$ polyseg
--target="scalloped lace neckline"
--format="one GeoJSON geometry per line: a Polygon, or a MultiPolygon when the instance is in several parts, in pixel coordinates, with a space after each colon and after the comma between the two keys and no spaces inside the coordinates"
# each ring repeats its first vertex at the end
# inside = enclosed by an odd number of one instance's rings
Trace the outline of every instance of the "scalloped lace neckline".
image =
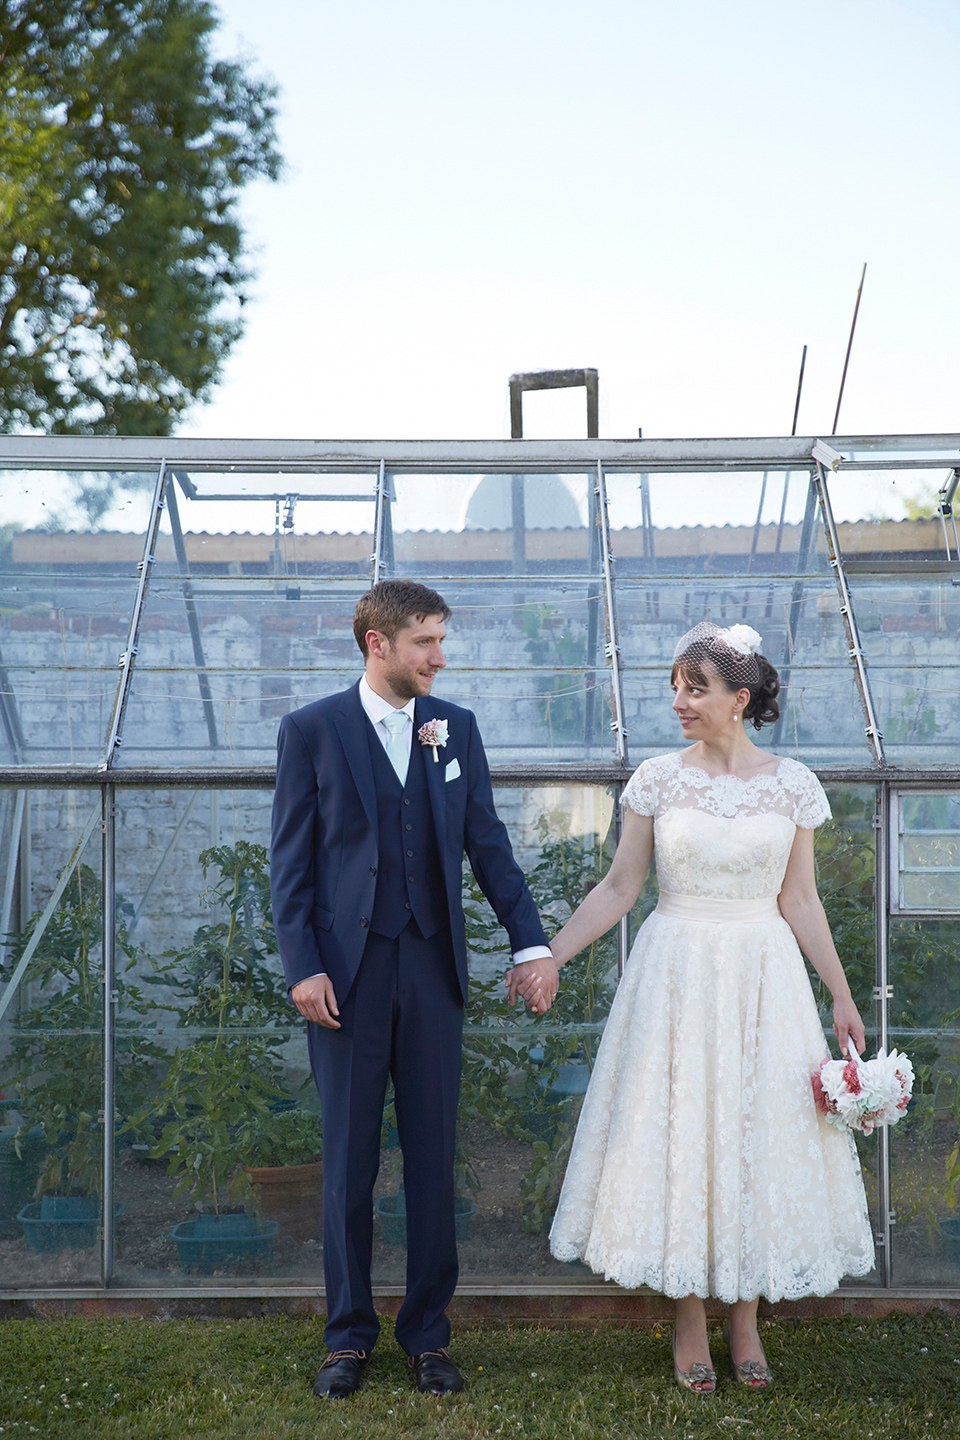
{"type": "Polygon", "coordinates": [[[678,771],[684,771],[693,772],[703,777],[708,783],[736,781],[744,785],[750,785],[759,780],[774,780],[779,776],[785,757],[778,757],[776,767],[772,770],[760,772],[746,779],[732,772],[727,772],[716,775],[710,775],[702,766],[685,763],[678,754],[678,771]]]}

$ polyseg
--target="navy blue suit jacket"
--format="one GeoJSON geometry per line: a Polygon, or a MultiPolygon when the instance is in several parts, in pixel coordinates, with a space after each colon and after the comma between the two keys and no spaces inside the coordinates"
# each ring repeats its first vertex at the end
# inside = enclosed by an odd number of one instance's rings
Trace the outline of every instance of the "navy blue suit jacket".
{"type": "MultiPolygon", "coordinates": [[[[271,885],[274,922],[288,987],[323,970],[329,975],[339,1002],[351,987],[361,960],[373,906],[378,860],[377,802],[364,713],[357,683],[345,692],[321,699],[285,716],[280,724],[271,852],[271,885]]],[[[425,757],[425,768],[445,886],[458,977],[465,1001],[468,984],[465,924],[461,900],[462,860],[465,851],[478,882],[508,934],[512,951],[547,942],[524,876],[514,858],[505,827],[495,811],[489,770],[474,714],[461,707],[429,697],[415,701],[413,745],[418,743],[417,732],[427,720],[447,720],[449,736],[436,764],[431,750],[425,757]],[[460,774],[447,779],[457,761],[460,774]]]]}

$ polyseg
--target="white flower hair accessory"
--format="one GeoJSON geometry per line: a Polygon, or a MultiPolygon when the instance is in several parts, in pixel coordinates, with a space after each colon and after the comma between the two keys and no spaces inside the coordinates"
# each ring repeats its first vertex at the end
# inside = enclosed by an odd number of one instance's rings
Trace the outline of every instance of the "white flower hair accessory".
{"type": "Polygon", "coordinates": [[[438,746],[446,746],[448,737],[448,721],[435,719],[427,722],[421,726],[418,732],[418,739],[422,745],[432,747],[434,763],[438,763],[438,746]]]}
{"type": "Polygon", "coordinates": [[[719,635],[731,648],[744,655],[755,655],[761,652],[762,640],[758,632],[748,625],[736,624],[726,629],[720,630],[719,635]]]}
{"type": "Polygon", "coordinates": [[[760,684],[761,674],[758,657],[762,643],[760,635],[748,625],[737,624],[725,629],[708,620],[699,623],[680,638],[674,652],[674,663],[691,663],[697,667],[708,661],[719,668],[722,674],[739,686],[744,685],[750,688],[760,684]]]}

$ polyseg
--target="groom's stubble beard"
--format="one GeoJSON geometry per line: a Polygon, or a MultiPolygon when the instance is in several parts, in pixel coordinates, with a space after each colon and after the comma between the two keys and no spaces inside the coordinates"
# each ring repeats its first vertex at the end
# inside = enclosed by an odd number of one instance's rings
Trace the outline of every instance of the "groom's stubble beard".
{"type": "Polygon", "coordinates": [[[416,665],[405,665],[394,656],[393,647],[390,647],[390,659],[384,663],[382,674],[384,678],[397,698],[402,698],[405,702],[411,699],[423,698],[431,693],[433,682],[438,671],[432,671],[429,676],[421,674],[416,665]]]}

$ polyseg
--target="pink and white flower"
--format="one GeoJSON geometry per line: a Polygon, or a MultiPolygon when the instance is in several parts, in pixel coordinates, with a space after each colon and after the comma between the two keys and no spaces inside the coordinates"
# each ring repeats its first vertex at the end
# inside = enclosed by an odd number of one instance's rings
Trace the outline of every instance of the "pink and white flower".
{"type": "Polygon", "coordinates": [[[815,1104],[828,1123],[839,1129],[853,1129],[868,1135],[879,1126],[896,1124],[906,1110],[911,1096],[914,1079],[913,1067],[908,1057],[893,1049],[888,1055],[882,1048],[872,1060],[864,1061],[854,1056],[840,1060],[825,1059],[812,1079],[815,1104]]]}
{"type": "Polygon", "coordinates": [[[418,732],[418,738],[422,746],[432,746],[434,763],[438,762],[438,746],[446,746],[448,737],[448,721],[434,719],[421,726],[418,732]]]}

